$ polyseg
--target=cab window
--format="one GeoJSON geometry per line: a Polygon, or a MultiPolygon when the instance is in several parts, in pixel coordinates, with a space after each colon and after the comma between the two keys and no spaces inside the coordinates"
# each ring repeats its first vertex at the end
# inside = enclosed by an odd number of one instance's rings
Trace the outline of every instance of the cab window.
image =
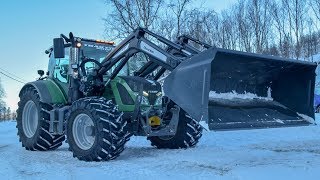
{"type": "Polygon", "coordinates": [[[65,57],[63,58],[52,58],[51,56],[50,60],[51,61],[50,63],[52,67],[53,65],[52,72],[52,77],[58,81],[63,83],[67,83],[68,81],[68,76],[69,58],[69,48],[65,48],[65,57]]]}

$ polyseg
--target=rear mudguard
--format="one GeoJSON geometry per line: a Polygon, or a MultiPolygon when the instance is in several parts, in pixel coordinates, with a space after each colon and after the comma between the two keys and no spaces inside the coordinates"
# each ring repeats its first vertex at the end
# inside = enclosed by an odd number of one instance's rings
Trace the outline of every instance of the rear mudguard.
{"type": "Polygon", "coordinates": [[[66,96],[64,95],[63,91],[53,80],[49,79],[45,80],[40,80],[32,82],[30,82],[24,85],[19,94],[19,98],[21,96],[23,91],[29,87],[32,87],[36,89],[39,95],[40,99],[40,101],[45,103],[52,104],[66,104],[67,102],[66,96]]]}

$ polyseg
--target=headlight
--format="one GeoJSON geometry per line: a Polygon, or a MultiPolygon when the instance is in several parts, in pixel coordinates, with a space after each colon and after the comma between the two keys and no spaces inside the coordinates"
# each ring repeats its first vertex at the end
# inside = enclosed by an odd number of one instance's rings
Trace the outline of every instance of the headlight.
{"type": "Polygon", "coordinates": [[[76,47],[79,48],[83,45],[79,42],[77,44],[76,42],[76,47]]]}
{"type": "Polygon", "coordinates": [[[145,91],[143,91],[143,96],[148,97],[149,95],[150,94],[145,91]]]}

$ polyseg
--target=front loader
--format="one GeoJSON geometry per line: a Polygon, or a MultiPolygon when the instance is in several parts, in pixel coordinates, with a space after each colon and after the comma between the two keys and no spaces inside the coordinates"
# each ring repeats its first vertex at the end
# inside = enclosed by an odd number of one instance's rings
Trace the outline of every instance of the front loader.
{"type": "MultiPolygon", "coordinates": [[[[192,114],[193,117],[206,119],[210,130],[248,129],[257,128],[266,128],[288,126],[300,126],[304,125],[315,124],[313,103],[315,83],[315,74],[316,64],[314,63],[263,55],[235,51],[217,48],[211,46],[187,35],[181,35],[176,42],[187,50],[197,55],[194,59],[201,59],[201,70],[195,71],[200,73],[192,73],[193,79],[203,79],[206,75],[208,82],[192,86],[198,88],[193,91],[206,92],[201,97],[201,101],[210,102],[202,106],[200,101],[200,94],[191,101],[200,104],[198,108],[204,111],[200,114],[192,114]],[[205,75],[201,72],[206,72],[205,75]]],[[[195,65],[190,61],[182,62],[173,81],[167,78],[168,86],[185,89],[187,87],[175,86],[177,81],[183,85],[189,80],[185,78],[188,73],[180,70],[195,65]]],[[[187,94],[176,93],[171,97],[188,96],[187,94]]],[[[183,109],[194,108],[194,105],[183,109]]]]}
{"type": "Polygon", "coordinates": [[[40,77],[37,81],[26,84],[21,90],[17,121],[18,134],[23,146],[28,150],[49,150],[58,148],[66,138],[74,157],[86,161],[101,161],[114,159],[120,155],[131,135],[146,136],[153,146],[160,148],[168,148],[172,149],[194,147],[202,136],[202,127],[198,121],[207,121],[211,130],[224,130],[262,128],[289,126],[309,125],[314,123],[313,96],[316,64],[215,48],[202,43],[203,47],[200,51],[186,41],[172,42],[145,29],[138,28],[117,46],[110,42],[75,37],[70,32],[69,37],[63,36],[54,39],[53,46],[46,51],[50,58],[47,76],[43,77],[43,73],[39,71],[40,77]]]}

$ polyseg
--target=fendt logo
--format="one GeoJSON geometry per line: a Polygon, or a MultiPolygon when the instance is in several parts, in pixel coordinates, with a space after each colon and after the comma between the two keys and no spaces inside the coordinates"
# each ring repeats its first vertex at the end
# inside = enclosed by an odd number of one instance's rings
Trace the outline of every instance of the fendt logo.
{"type": "Polygon", "coordinates": [[[166,61],[167,57],[160,52],[159,51],[148,44],[142,41],[140,45],[141,49],[147,53],[149,53],[153,55],[155,57],[163,61],[166,61]]]}
{"type": "Polygon", "coordinates": [[[148,51],[153,54],[154,54],[154,51],[151,49],[150,49],[144,45],[143,44],[143,49],[147,50],[148,51]]]}
{"type": "Polygon", "coordinates": [[[147,92],[151,94],[158,93],[158,91],[154,91],[150,90],[147,92]]]}

